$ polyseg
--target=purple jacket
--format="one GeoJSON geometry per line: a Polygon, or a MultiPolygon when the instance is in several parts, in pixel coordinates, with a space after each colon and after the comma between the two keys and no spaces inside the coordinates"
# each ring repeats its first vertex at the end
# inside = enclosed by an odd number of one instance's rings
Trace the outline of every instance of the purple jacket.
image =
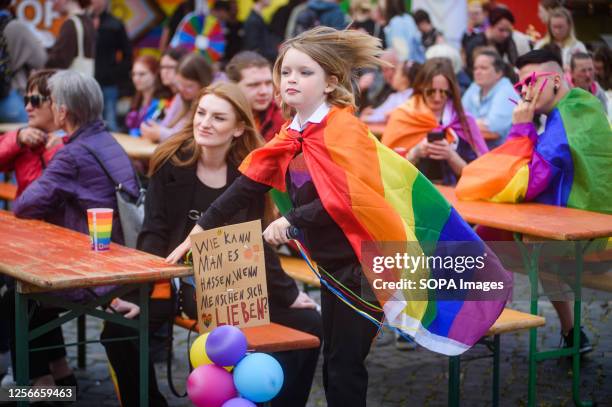
{"type": "Polygon", "coordinates": [[[96,152],[114,178],[123,185],[130,195],[138,196],[138,188],[133,167],[126,153],[113,137],[106,129],[102,121],[98,120],[81,127],[65,142],[65,147],[56,154],[40,178],[33,182],[14,203],[13,210],[17,217],[39,219],[80,232],[88,234],[87,208],[113,208],[115,212],[113,219],[112,234],[112,241],[123,244],[123,236],[117,212],[117,204],[115,194],[115,186],[105,173],[94,157],[85,146],[96,152]]]}

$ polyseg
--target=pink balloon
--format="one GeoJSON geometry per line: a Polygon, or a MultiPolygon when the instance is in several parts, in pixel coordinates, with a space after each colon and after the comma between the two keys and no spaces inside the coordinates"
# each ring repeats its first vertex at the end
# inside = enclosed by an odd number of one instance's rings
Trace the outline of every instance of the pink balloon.
{"type": "Polygon", "coordinates": [[[187,391],[189,399],[198,407],[220,407],[227,401],[238,396],[233,381],[232,375],[222,368],[215,365],[204,365],[198,367],[192,371],[187,380],[187,391]]]}

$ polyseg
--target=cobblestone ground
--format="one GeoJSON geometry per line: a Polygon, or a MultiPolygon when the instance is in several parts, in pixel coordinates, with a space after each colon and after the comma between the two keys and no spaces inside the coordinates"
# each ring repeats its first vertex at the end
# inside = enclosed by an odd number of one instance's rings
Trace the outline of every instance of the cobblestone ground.
{"type": "MultiPolygon", "coordinates": [[[[447,401],[448,359],[421,348],[406,352],[396,350],[391,333],[385,333],[377,341],[367,360],[370,379],[368,391],[368,406],[445,406],[447,401]]],[[[612,304],[610,297],[597,299],[583,302],[583,324],[589,334],[595,350],[583,358],[581,374],[581,393],[583,398],[597,401],[599,406],[612,406],[612,304]]],[[[524,406],[527,400],[528,346],[528,335],[526,331],[502,336],[501,371],[501,406],[524,406]]],[[[108,371],[105,353],[101,345],[88,345],[87,369],[76,371],[80,389],[77,406],[117,406],[117,402],[108,371]]],[[[492,359],[487,357],[488,352],[485,346],[477,346],[462,357],[461,372],[461,398],[463,406],[491,406],[492,359]]],[[[572,406],[570,360],[552,360],[538,364],[538,400],[540,406],[572,406]]],[[[175,359],[173,363],[174,382],[179,391],[183,390],[188,368],[187,363],[187,331],[175,327],[175,359]]],[[[553,309],[548,301],[540,301],[541,314],[547,318],[547,325],[539,330],[539,349],[557,347],[559,343],[559,324],[553,309]]],[[[174,397],[168,387],[165,363],[156,365],[159,383],[171,406],[186,406],[191,405],[187,399],[174,397]]],[[[308,406],[325,406],[320,359],[308,406]]],[[[88,335],[91,340],[99,335],[101,324],[93,318],[88,318],[88,335]]],[[[64,329],[67,343],[76,338],[76,324],[67,324],[64,329]]],[[[526,277],[515,274],[515,299],[517,290],[526,290],[526,277]]],[[[508,305],[517,310],[528,311],[528,301],[516,301],[508,305]]],[[[76,349],[70,349],[69,355],[71,364],[76,365],[76,349]]],[[[585,298],[589,298],[590,290],[584,290],[585,298]]]]}

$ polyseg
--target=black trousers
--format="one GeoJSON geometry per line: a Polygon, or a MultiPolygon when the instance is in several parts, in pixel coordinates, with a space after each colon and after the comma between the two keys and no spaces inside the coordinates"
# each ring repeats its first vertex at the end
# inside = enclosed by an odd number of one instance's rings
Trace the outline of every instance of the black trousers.
{"type": "MultiPolygon", "coordinates": [[[[0,353],[4,353],[10,351],[10,339],[9,318],[3,314],[1,314],[0,323],[0,353]]],[[[3,298],[6,293],[2,294],[2,290],[8,290],[5,281],[5,276],[0,274],[0,304],[4,304],[4,299],[3,298]]]]}
{"type": "MultiPolygon", "coordinates": [[[[49,363],[66,356],[66,351],[64,347],[42,351],[34,352],[29,353],[29,377],[33,379],[50,374],[49,363]]],[[[9,330],[9,339],[13,371],[15,373],[16,359],[15,332],[15,292],[14,287],[7,290],[0,303],[3,319],[8,320],[9,330]]],[[[60,312],[64,312],[64,309],[43,306],[34,301],[29,301],[29,310],[33,310],[29,323],[29,331],[43,325],[57,318],[60,312]]],[[[62,347],[65,343],[61,327],[58,327],[32,340],[29,345],[30,349],[34,348],[61,345],[62,347]]]]}
{"type": "MultiPolygon", "coordinates": [[[[365,361],[377,332],[377,326],[357,313],[322,285],[321,292],[321,299],[323,330],[323,381],[328,407],[335,407],[348,406],[353,407],[366,406],[366,402],[368,382],[368,373],[365,365],[365,361]]],[[[361,288],[361,266],[357,263],[334,269],[326,267],[327,271],[331,270],[335,277],[355,293],[367,298],[361,288]]],[[[380,321],[383,314],[364,310],[380,321]]]]}
{"type": "MultiPolygon", "coordinates": [[[[283,386],[280,392],[271,402],[273,407],[302,407],[307,403],[318,359],[320,348],[272,353],[272,356],[278,360],[284,370],[284,379],[283,386]]],[[[321,317],[317,311],[312,309],[294,309],[270,306],[270,321],[290,327],[322,338],[322,332],[321,317]]]]}
{"type": "MultiPolygon", "coordinates": [[[[109,361],[116,375],[117,379],[122,407],[139,406],[139,380],[140,376],[139,367],[139,343],[138,339],[127,341],[103,342],[109,361]]],[[[174,315],[174,306],[172,300],[149,299],[149,335],[155,332],[174,315]]],[[[149,405],[156,407],[167,406],[167,402],[159,390],[153,364],[150,357],[149,362],[149,405]]],[[[134,329],[106,321],[101,336],[101,340],[132,336],[138,333],[134,329]]],[[[135,301],[131,298],[126,300],[135,301]]]]}

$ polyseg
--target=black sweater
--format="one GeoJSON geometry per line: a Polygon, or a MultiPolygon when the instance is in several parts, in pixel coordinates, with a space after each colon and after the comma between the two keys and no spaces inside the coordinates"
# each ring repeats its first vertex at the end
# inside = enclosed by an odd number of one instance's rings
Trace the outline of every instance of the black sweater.
{"type": "MultiPolygon", "coordinates": [[[[357,258],[349,242],[341,229],[326,211],[312,182],[307,174],[300,174],[300,182],[291,181],[291,168],[296,161],[300,162],[301,156],[298,155],[292,162],[286,176],[288,191],[294,207],[284,216],[290,223],[303,231],[306,246],[314,260],[330,272],[339,267],[349,264],[357,263],[357,258]]],[[[208,229],[220,226],[230,217],[242,208],[246,207],[251,201],[256,200],[271,188],[266,185],[257,182],[241,175],[221,197],[213,203],[198,222],[201,227],[208,229]]],[[[302,164],[297,165],[305,168],[302,164]]]]}

